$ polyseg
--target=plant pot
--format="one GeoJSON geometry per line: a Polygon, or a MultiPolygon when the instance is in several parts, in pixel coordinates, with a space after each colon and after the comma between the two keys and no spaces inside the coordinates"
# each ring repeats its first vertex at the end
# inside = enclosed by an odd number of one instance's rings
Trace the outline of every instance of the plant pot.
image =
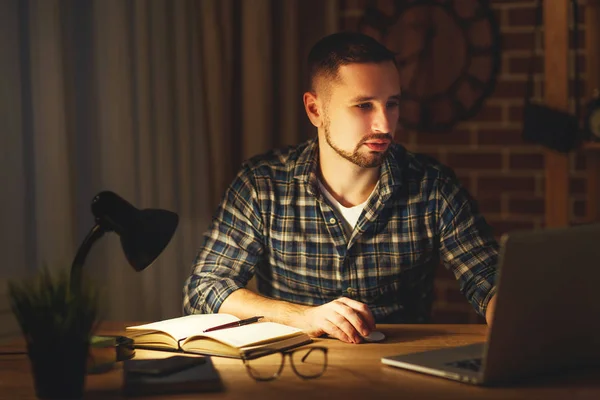
{"type": "Polygon", "coordinates": [[[28,343],[28,355],[30,360],[36,394],[39,399],[82,399],[86,373],[86,364],[89,351],[89,342],[63,340],[59,341],[45,341],[41,343],[28,343]]]}

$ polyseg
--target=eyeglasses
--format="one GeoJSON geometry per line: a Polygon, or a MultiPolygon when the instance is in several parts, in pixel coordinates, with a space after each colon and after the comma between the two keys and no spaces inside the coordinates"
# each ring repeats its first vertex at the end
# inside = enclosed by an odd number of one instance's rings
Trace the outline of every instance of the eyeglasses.
{"type": "Polygon", "coordinates": [[[291,366],[296,375],[304,379],[313,379],[322,376],[327,366],[327,354],[328,348],[319,346],[311,347],[297,349],[285,352],[278,352],[262,355],[259,353],[253,353],[248,357],[243,359],[244,364],[249,375],[254,379],[258,381],[269,381],[277,379],[280,375],[284,367],[286,355],[290,357],[291,366]]]}

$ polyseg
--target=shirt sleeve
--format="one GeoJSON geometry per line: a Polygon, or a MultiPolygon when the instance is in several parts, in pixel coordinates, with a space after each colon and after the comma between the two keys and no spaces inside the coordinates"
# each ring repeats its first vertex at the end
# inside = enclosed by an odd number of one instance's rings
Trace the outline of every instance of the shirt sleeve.
{"type": "Polygon", "coordinates": [[[253,184],[251,171],[245,165],[227,190],[208,230],[204,236],[204,243],[194,261],[191,274],[186,280],[183,291],[183,314],[202,313],[216,313],[227,296],[236,290],[245,287],[254,274],[255,268],[263,253],[262,221],[257,199],[257,193],[253,184]]]}
{"type": "Polygon", "coordinates": [[[438,204],[440,215],[440,254],[445,266],[451,270],[458,281],[460,290],[481,317],[485,317],[488,303],[496,291],[497,266],[498,262],[498,244],[493,235],[490,227],[478,210],[477,204],[467,191],[453,178],[446,178],[440,186],[439,191],[438,204]]]}

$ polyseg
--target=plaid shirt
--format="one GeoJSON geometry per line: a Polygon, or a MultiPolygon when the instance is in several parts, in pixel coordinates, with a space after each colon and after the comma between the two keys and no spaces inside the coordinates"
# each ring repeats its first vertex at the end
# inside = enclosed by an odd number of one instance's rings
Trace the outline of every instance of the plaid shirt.
{"type": "Polygon", "coordinates": [[[340,217],[321,192],[318,183],[318,141],[313,139],[297,147],[274,151],[247,161],[227,191],[209,230],[184,289],[184,313],[216,313],[227,296],[242,287],[256,274],[259,293],[268,297],[308,305],[320,305],[344,296],[366,303],[379,323],[422,322],[427,321],[431,308],[434,272],[440,261],[455,274],[461,291],[480,315],[484,316],[488,302],[495,291],[498,245],[467,191],[459,185],[451,170],[421,155],[411,153],[394,143],[381,168],[380,178],[350,237],[346,235],[340,217]]]}

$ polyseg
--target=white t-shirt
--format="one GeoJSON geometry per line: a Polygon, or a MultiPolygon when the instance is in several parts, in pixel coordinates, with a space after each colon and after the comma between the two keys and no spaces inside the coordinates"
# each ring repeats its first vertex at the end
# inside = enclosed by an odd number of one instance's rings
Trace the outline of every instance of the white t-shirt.
{"type": "Polygon", "coordinates": [[[360,216],[370,197],[364,202],[358,205],[351,207],[346,207],[340,204],[331,194],[325,187],[320,180],[318,180],[319,186],[322,192],[332,205],[339,213],[342,217],[342,223],[347,237],[350,238],[353,230],[360,216]]]}

